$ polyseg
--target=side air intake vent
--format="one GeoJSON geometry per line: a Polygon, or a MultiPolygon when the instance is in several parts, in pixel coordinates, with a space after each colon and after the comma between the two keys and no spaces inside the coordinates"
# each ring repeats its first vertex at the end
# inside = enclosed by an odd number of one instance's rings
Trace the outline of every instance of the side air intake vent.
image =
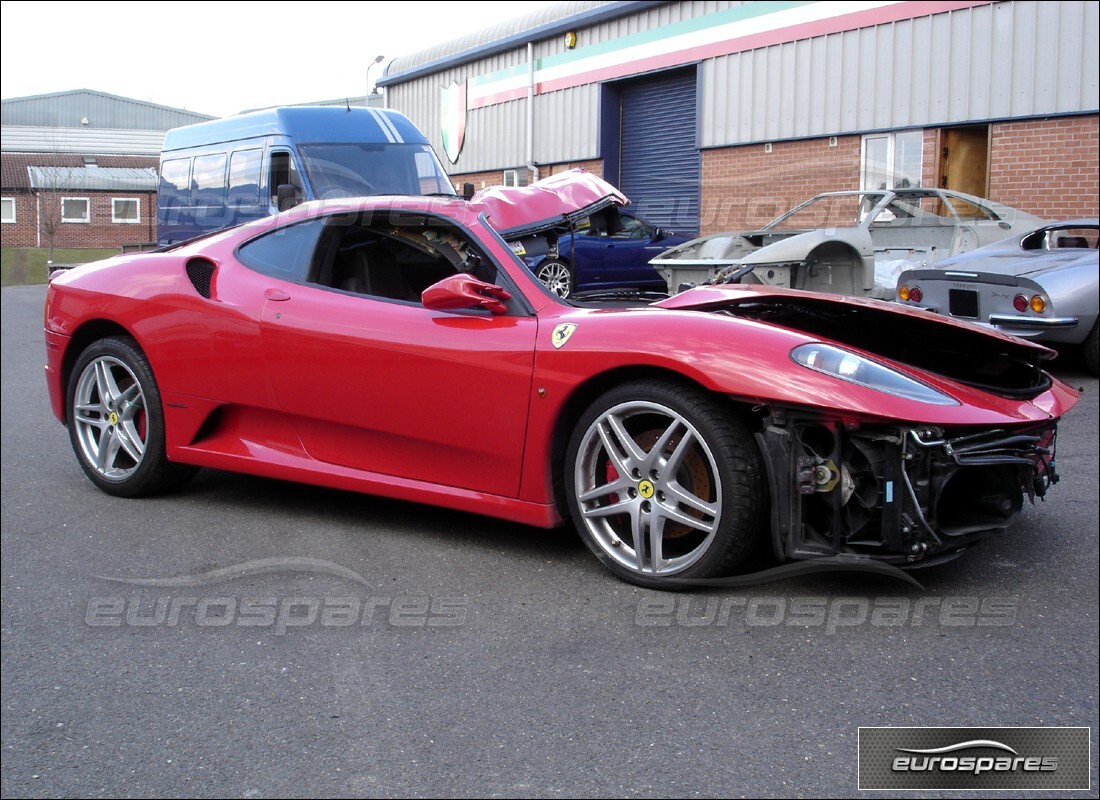
{"type": "Polygon", "coordinates": [[[193,258],[187,262],[185,267],[187,275],[197,292],[203,297],[209,299],[211,295],[211,284],[216,268],[215,264],[207,260],[199,258],[193,258]]]}

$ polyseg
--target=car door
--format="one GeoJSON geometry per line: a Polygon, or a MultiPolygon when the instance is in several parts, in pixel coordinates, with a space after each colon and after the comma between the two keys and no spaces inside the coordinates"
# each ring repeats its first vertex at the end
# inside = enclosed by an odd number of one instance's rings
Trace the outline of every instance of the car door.
{"type": "Polygon", "coordinates": [[[637,218],[627,214],[622,214],[623,230],[610,235],[591,230],[573,239],[573,248],[578,284],[594,283],[602,286],[625,287],[664,286],[664,281],[648,262],[665,250],[667,246],[654,241],[655,229],[637,218]]]}
{"type": "Polygon", "coordinates": [[[638,218],[627,214],[622,214],[624,229],[606,238],[603,242],[606,252],[604,263],[607,276],[606,281],[620,286],[645,286],[651,284],[663,286],[665,281],[648,262],[667,249],[667,245],[655,241],[656,229],[638,218]]]}
{"type": "Polygon", "coordinates": [[[262,313],[261,339],[280,409],[292,418],[308,454],[321,461],[377,474],[512,497],[518,493],[532,375],[537,319],[518,307],[503,316],[481,311],[436,311],[425,308],[417,300],[375,296],[315,274],[333,285],[311,282],[273,287],[262,313]]]}

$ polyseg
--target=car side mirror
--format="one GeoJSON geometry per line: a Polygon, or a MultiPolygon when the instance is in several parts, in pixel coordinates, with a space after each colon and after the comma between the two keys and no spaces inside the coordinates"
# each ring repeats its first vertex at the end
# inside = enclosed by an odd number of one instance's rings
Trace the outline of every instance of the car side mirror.
{"type": "Polygon", "coordinates": [[[277,189],[277,207],[279,211],[286,211],[302,203],[304,199],[299,189],[292,184],[280,184],[277,189]]]}
{"type": "Polygon", "coordinates": [[[511,294],[501,287],[484,282],[468,274],[456,274],[447,277],[430,286],[422,292],[421,299],[424,307],[434,310],[447,311],[456,310],[485,309],[496,315],[507,313],[506,301],[510,299],[511,294]]]}
{"type": "Polygon", "coordinates": [[[474,196],[475,190],[473,182],[465,182],[463,185],[462,196],[464,200],[469,201],[474,196]]]}
{"type": "Polygon", "coordinates": [[[654,230],[652,241],[659,241],[663,240],[666,236],[666,231],[657,226],[654,230]]]}

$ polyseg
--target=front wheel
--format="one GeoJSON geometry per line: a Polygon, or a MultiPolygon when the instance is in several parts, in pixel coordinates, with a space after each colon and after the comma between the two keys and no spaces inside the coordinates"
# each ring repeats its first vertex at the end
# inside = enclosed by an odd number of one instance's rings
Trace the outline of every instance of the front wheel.
{"type": "Polygon", "coordinates": [[[544,262],[537,269],[536,276],[552,293],[563,299],[567,298],[571,295],[573,288],[573,275],[570,266],[563,261],[551,259],[544,262]]]}
{"type": "Polygon", "coordinates": [[[606,567],[622,578],[642,586],[669,588],[679,580],[709,578],[727,574],[748,555],[761,533],[766,491],[760,455],[748,429],[712,398],[694,389],[667,382],[635,382],[618,387],[601,396],[580,419],[568,446],[564,477],[570,513],[585,543],[606,567]]]}
{"type": "Polygon", "coordinates": [[[72,446],[85,473],[103,491],[116,496],[133,497],[155,493],[184,482],[196,472],[195,467],[173,464],[166,459],[164,421],[160,395],[148,360],[130,338],[114,337],[93,343],[80,356],[74,366],[67,396],[67,419],[72,446]]]}

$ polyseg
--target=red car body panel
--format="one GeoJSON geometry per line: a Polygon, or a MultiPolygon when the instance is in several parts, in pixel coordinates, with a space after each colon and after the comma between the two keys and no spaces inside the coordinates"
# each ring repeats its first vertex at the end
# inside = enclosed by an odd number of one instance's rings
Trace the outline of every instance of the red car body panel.
{"type": "MultiPolygon", "coordinates": [[[[856,424],[890,421],[941,426],[1013,426],[1057,418],[1075,403],[1076,392],[1058,381],[1028,400],[1000,396],[903,364],[889,365],[956,399],[956,405],[933,405],[898,397],[807,369],[790,359],[792,348],[824,339],[795,329],[714,313],[707,309],[746,297],[800,296],[804,293],[738,286],[697,288],[649,308],[576,308],[551,297],[517,259],[495,231],[548,213],[561,198],[524,211],[483,197],[480,202],[386,197],[327,204],[314,203],[162,253],[123,257],[72,271],[51,282],[46,303],[47,381],[54,415],[65,421],[64,384],[75,356],[69,346],[93,327],[113,326],[132,335],[148,358],[162,393],[169,460],[420,501],[546,527],[561,523],[552,470],[555,441],[573,399],[612,375],[674,375],[748,404],[811,410],[825,418],[856,424]],[[261,275],[238,262],[235,248],[267,231],[313,216],[374,211],[399,222],[403,214],[434,214],[452,221],[477,241],[503,271],[526,312],[501,315],[463,314],[345,293],[261,275]],[[184,270],[192,257],[216,264],[210,298],[199,296],[184,270]],[[553,332],[561,325],[576,326],[567,342],[557,347],[553,332]],[[491,208],[492,227],[479,214],[491,208]]],[[[607,194],[599,183],[586,182],[566,206],[607,194]]],[[[857,306],[877,302],[835,298],[857,306]]],[[[898,315],[921,313],[891,305],[898,315]]]]}

